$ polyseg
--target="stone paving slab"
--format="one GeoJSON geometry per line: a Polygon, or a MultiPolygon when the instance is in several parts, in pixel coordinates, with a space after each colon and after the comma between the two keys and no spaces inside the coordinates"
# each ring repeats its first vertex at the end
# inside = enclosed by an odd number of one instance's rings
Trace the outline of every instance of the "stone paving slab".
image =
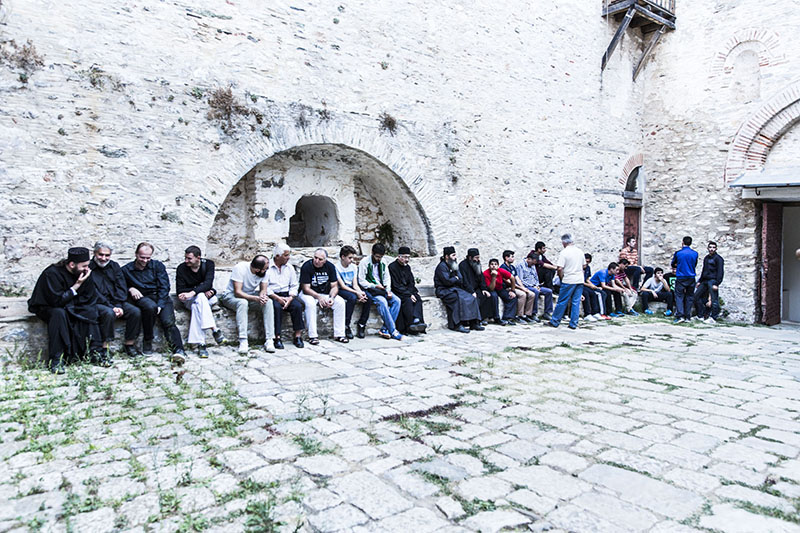
{"type": "Polygon", "coordinates": [[[78,364],[61,377],[6,361],[0,381],[0,472],[0,531],[295,531],[558,531],[800,531],[800,355],[796,330],[736,326],[676,325],[644,317],[585,326],[573,331],[535,326],[490,329],[466,335],[439,330],[401,344],[372,337],[345,345],[328,342],[301,351],[291,346],[278,355],[255,350],[243,357],[231,347],[212,347],[209,360],[190,358],[179,372],[158,355],[136,361],[120,358],[111,370],[78,364]]]}

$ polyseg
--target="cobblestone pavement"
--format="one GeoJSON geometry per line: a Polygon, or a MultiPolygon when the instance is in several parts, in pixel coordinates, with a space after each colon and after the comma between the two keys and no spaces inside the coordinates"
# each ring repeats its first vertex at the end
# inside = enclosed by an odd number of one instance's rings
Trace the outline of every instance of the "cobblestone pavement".
{"type": "Polygon", "coordinates": [[[800,531],[800,352],[798,331],[736,326],[674,326],[660,319],[630,319],[571,330],[532,326],[490,329],[466,335],[442,331],[402,343],[373,338],[342,345],[327,342],[300,350],[290,347],[275,356],[256,349],[243,358],[231,347],[212,348],[208,361],[191,357],[179,375],[159,355],[136,362],[120,358],[113,369],[77,365],[63,377],[9,363],[3,371],[0,424],[0,531],[363,531],[390,532],[534,530],[567,531],[800,531]]]}

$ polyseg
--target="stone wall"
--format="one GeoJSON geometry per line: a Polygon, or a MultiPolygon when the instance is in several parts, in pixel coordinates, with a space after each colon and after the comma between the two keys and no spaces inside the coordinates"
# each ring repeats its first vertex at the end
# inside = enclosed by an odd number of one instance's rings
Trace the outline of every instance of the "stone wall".
{"type": "MultiPolygon", "coordinates": [[[[748,120],[759,113],[769,100],[789,88],[795,79],[800,55],[800,43],[794,38],[799,17],[796,2],[732,0],[728,1],[678,3],[678,29],[662,39],[637,83],[643,86],[643,134],[647,188],[644,212],[643,243],[645,262],[667,266],[672,252],[680,247],[682,235],[693,235],[702,259],[708,239],[718,242],[720,254],[726,259],[726,279],[721,294],[732,317],[749,321],[755,318],[757,262],[759,251],[758,207],[753,201],[742,200],[739,189],[728,189],[725,178],[726,165],[736,150],[734,140],[748,120]]],[[[782,149],[783,140],[779,140],[774,150],[781,166],[792,163],[797,168],[797,152],[782,149]]],[[[783,138],[795,146],[796,131],[783,138]]]]}
{"type": "Polygon", "coordinates": [[[396,186],[407,192],[428,234],[419,251],[434,256],[444,245],[455,244],[461,253],[477,244],[488,257],[507,247],[525,251],[541,238],[555,248],[557,235],[568,230],[602,262],[615,256],[623,223],[618,173],[630,154],[640,152],[641,87],[630,82],[630,72],[642,42],[634,33],[626,37],[601,78],[598,61],[616,28],[598,14],[601,6],[584,0],[567,0],[538,7],[523,1],[492,3],[422,1],[268,4],[254,0],[231,3],[200,1],[192,3],[4,0],[0,40],[31,41],[45,62],[22,83],[18,69],[0,70],[0,182],[6,192],[0,199],[2,243],[0,251],[0,283],[29,290],[42,267],[63,255],[69,245],[108,238],[117,244],[121,261],[130,257],[135,243],[146,238],[156,244],[156,257],[174,266],[190,242],[251,251],[258,247],[261,208],[268,210],[271,224],[277,211],[268,198],[258,211],[227,209],[224,214],[240,234],[214,232],[221,210],[245,175],[275,154],[307,145],[330,144],[358,150],[398,176],[396,186]],[[210,95],[229,86],[238,105],[230,119],[208,119],[210,95]],[[388,127],[387,116],[396,120],[395,130],[388,127]]]}

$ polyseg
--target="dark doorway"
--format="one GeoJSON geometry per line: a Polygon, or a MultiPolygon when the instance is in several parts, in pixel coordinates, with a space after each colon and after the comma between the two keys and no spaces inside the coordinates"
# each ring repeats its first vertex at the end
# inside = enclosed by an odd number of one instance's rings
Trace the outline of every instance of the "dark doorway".
{"type": "Polygon", "coordinates": [[[634,168],[628,177],[625,190],[623,194],[624,198],[624,209],[623,232],[622,246],[625,247],[628,237],[635,237],[637,252],[641,252],[641,219],[643,200],[643,188],[640,183],[642,178],[640,171],[641,167],[634,168]]]}
{"type": "Polygon", "coordinates": [[[779,203],[764,203],[762,207],[761,280],[761,296],[762,322],[767,325],[774,325],[781,322],[781,282],[783,218],[783,206],[779,203]]]}
{"type": "Polygon", "coordinates": [[[339,224],[335,202],[327,196],[304,196],[296,203],[295,214],[290,218],[289,233],[287,240],[287,244],[292,247],[316,247],[330,245],[332,241],[337,239],[339,224]]]}

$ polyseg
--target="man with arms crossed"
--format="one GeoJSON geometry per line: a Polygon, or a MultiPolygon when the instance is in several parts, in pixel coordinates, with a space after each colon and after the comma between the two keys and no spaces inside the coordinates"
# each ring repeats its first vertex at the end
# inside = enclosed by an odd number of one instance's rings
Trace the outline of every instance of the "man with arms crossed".
{"type": "Polygon", "coordinates": [[[269,262],[267,256],[258,254],[249,262],[240,262],[233,269],[227,286],[220,296],[220,301],[223,306],[236,312],[236,319],[239,342],[238,353],[245,353],[249,352],[248,335],[248,310],[252,307],[260,310],[262,314],[263,325],[265,332],[265,340],[264,349],[269,353],[274,353],[275,349],[271,343],[274,336],[274,314],[272,302],[267,295],[267,286],[266,273],[269,262]]]}
{"type": "Polygon", "coordinates": [[[302,292],[300,297],[304,305],[305,319],[308,329],[308,342],[313,345],[319,345],[317,330],[317,306],[324,309],[331,308],[333,313],[333,330],[334,340],[344,343],[350,342],[345,335],[345,317],[346,305],[344,299],[338,296],[339,289],[337,272],[335,267],[328,259],[326,250],[319,248],[315,251],[312,259],[305,262],[301,267],[299,281],[302,292]]]}

